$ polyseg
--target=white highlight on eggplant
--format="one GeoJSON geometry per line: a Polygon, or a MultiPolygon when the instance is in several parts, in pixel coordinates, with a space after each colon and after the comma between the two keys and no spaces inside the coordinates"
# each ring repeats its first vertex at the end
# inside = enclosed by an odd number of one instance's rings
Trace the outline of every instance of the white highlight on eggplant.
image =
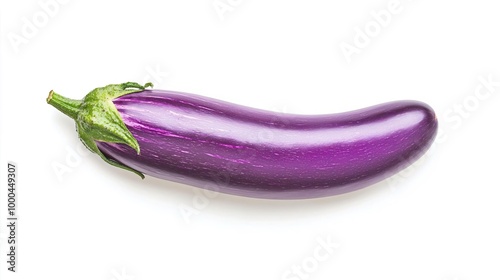
{"type": "Polygon", "coordinates": [[[175,112],[166,108],[160,111],[156,110],[155,105],[151,105],[150,109],[148,109],[149,105],[145,104],[144,109],[139,112],[141,119],[146,120],[150,120],[163,131],[171,131],[191,133],[194,131],[199,131],[206,135],[213,137],[232,139],[244,143],[252,140],[256,144],[265,144],[271,146],[288,147],[309,145],[310,142],[316,145],[328,144],[336,141],[345,143],[383,137],[387,137],[387,133],[405,129],[411,129],[410,124],[417,124],[425,117],[423,112],[415,111],[397,115],[389,119],[377,122],[372,122],[355,126],[351,125],[342,128],[334,127],[330,129],[312,129],[305,134],[303,130],[279,129],[279,133],[275,132],[277,128],[268,127],[271,129],[263,131],[261,124],[239,122],[216,114],[207,114],[203,112],[197,112],[193,110],[185,110],[183,114],[177,109],[175,112]],[[213,125],[217,122],[217,126],[213,125]]]}
{"type": "Polygon", "coordinates": [[[330,235],[325,237],[319,237],[315,239],[317,243],[315,247],[312,251],[311,255],[307,256],[300,261],[299,264],[292,265],[290,268],[283,273],[281,279],[284,280],[296,280],[309,279],[311,274],[312,274],[318,270],[320,264],[326,261],[331,257],[332,257],[336,249],[340,248],[340,243],[332,239],[330,235]]]}

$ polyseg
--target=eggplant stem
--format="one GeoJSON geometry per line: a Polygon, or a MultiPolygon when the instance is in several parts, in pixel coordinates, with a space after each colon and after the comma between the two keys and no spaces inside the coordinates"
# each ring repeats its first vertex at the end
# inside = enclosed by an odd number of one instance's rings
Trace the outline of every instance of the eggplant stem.
{"type": "Polygon", "coordinates": [[[76,100],[67,98],[60,95],[51,90],[49,93],[49,95],[46,100],[48,104],[52,105],[53,106],[60,111],[74,120],[76,120],[77,117],[80,110],[80,106],[83,102],[80,100],[76,100]]]}
{"type": "Polygon", "coordinates": [[[120,84],[111,84],[104,87],[97,88],[88,93],[82,100],[69,99],[51,91],[46,99],[48,103],[75,121],[79,137],[86,147],[91,151],[99,155],[103,160],[109,164],[132,172],[144,178],[142,173],[117,161],[108,158],[97,148],[96,141],[125,144],[134,149],[140,155],[140,148],[138,143],[125,124],[121,116],[113,102],[114,99],[124,95],[142,91],[148,87],[152,87],[153,83],[146,83],[144,86],[134,82],[127,82],[120,84]]]}

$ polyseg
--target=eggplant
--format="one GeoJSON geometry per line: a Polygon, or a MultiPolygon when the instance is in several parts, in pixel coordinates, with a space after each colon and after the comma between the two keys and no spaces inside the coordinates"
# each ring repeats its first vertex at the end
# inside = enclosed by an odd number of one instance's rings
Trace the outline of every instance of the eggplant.
{"type": "Polygon", "coordinates": [[[264,199],[304,199],[336,195],[360,189],[378,182],[393,175],[418,159],[430,146],[437,133],[437,118],[432,108],[422,102],[406,100],[386,103],[349,112],[318,115],[285,114],[256,109],[197,95],[171,91],[147,89],[151,84],[142,85],[130,82],[94,89],[81,100],[68,99],[52,91],[47,99],[48,103],[75,120],[78,134],[85,146],[110,164],[133,172],[144,178],[144,174],[163,179],[230,194],[264,199]]]}

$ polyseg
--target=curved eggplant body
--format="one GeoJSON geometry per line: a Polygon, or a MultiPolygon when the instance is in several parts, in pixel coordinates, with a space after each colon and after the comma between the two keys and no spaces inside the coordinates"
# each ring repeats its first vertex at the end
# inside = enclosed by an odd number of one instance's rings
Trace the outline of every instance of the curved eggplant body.
{"type": "Polygon", "coordinates": [[[295,115],[278,113],[255,109],[196,95],[169,91],[146,90],[117,97],[113,101],[125,124],[140,145],[140,154],[125,144],[97,142],[98,149],[108,157],[134,169],[151,176],[236,195],[273,199],[299,199],[329,196],[353,191],[383,180],[414,162],[428,149],[436,135],[437,121],[433,110],[426,104],[415,101],[396,101],[350,112],[327,115],[295,115]]]}

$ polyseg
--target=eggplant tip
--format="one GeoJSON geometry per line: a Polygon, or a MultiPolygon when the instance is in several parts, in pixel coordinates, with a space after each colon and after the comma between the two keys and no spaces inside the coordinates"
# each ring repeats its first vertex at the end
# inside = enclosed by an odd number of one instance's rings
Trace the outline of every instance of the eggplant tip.
{"type": "Polygon", "coordinates": [[[52,89],[49,93],[48,97],[46,99],[47,103],[50,103],[51,100],[54,93],[54,92],[52,89]]]}

